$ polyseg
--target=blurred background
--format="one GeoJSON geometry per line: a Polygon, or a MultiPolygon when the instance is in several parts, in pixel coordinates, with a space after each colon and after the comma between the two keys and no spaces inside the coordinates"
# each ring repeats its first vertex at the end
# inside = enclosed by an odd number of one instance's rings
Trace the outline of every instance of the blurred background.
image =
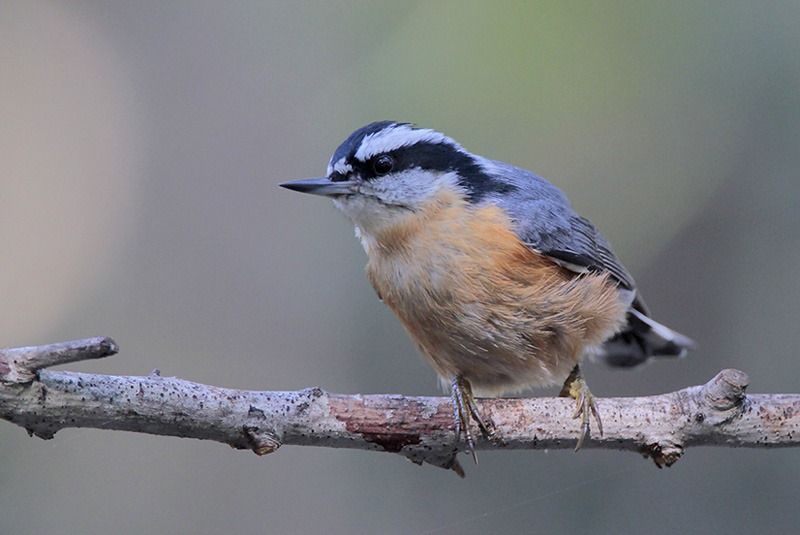
{"type": "MultiPolygon", "coordinates": [[[[379,118],[409,121],[444,131],[475,152],[532,169],[564,189],[579,211],[601,227],[635,276],[657,319],[697,339],[700,349],[683,361],[662,361],[628,372],[591,365],[586,371],[594,392],[602,397],[655,394],[705,382],[724,366],[748,371],[753,392],[800,392],[797,316],[800,289],[794,267],[800,263],[800,43],[798,2],[374,2],[56,2],[0,0],[0,347],[36,344],[96,335],[113,335],[122,351],[111,359],[73,365],[69,369],[114,374],[145,374],[154,368],[195,381],[236,388],[288,390],[318,385],[333,392],[436,395],[438,382],[392,315],[377,299],[362,273],[365,257],[349,223],[328,202],[278,189],[279,181],[323,174],[331,151],[355,128],[379,118]]],[[[576,532],[618,533],[735,532],[792,533],[799,521],[800,451],[692,448],[673,468],[662,470],[628,452],[484,452],[465,478],[386,454],[287,446],[265,459],[215,443],[114,432],[66,429],[50,441],[28,438],[24,430],[3,421],[0,425],[0,533],[459,533],[576,532]]]]}

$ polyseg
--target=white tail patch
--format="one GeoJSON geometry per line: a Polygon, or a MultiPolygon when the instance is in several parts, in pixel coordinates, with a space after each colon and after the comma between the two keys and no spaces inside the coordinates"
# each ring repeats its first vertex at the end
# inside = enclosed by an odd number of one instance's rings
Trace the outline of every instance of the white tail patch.
{"type": "Polygon", "coordinates": [[[666,341],[671,342],[682,348],[680,357],[684,357],[688,350],[696,347],[695,342],[689,338],[673,330],[645,315],[635,309],[632,308],[628,311],[640,320],[647,325],[648,325],[654,334],[666,341]]]}

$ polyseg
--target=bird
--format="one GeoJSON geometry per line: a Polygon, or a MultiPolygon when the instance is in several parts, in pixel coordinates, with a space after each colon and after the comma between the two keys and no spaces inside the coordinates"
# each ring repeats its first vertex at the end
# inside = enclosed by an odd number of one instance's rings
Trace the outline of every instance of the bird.
{"type": "Polygon", "coordinates": [[[469,426],[474,421],[484,438],[494,438],[493,425],[481,416],[474,397],[517,393],[531,388],[563,384],[560,395],[575,400],[574,419],[580,419],[576,451],[590,438],[592,417],[602,437],[602,421],[595,399],[584,378],[581,363],[590,356],[618,367],[632,367],[655,357],[681,357],[696,346],[691,339],[653,320],[631,274],[618,259],[610,244],[589,220],[579,215],[561,190],[536,174],[513,165],[474,154],[443,133],[407,122],[377,121],[355,130],[334,150],[324,177],[289,181],[279,186],[298,192],[328,197],[351,221],[367,256],[366,273],[380,300],[392,310],[451,395],[456,442],[463,438],[476,463],[475,440],[469,426]]]}

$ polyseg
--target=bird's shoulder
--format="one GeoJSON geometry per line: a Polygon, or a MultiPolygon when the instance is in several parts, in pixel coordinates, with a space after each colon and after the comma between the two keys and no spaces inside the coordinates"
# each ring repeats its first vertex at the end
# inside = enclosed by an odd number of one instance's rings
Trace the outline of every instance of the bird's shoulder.
{"type": "Polygon", "coordinates": [[[636,288],[633,278],[617,257],[608,241],[592,222],[575,211],[565,194],[553,184],[530,171],[500,161],[483,159],[482,166],[493,178],[512,187],[501,195],[489,196],[481,202],[495,203],[507,213],[517,235],[526,245],[547,256],[568,269],[578,272],[593,271],[608,272],[622,288],[630,290],[636,288]]]}

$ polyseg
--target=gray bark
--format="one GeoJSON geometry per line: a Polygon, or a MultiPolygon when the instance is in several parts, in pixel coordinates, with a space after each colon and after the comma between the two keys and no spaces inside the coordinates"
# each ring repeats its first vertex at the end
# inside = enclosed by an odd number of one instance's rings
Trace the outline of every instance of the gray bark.
{"type": "MultiPolygon", "coordinates": [[[[43,370],[49,366],[116,354],[118,345],[106,337],[41,346],[0,350],[0,417],[27,429],[30,434],[49,440],[62,428],[79,427],[120,430],[218,441],[262,455],[273,452],[282,445],[305,445],[395,452],[419,464],[426,463],[464,473],[455,456],[466,444],[455,440],[450,398],[389,395],[339,395],[314,388],[290,392],[269,392],[226,389],[153,374],[146,376],[115,376],[43,370]]],[[[627,398],[603,398],[596,400],[604,423],[604,435],[592,437],[583,447],[638,451],[652,458],[659,467],[673,465],[689,446],[707,445],[737,447],[788,447],[800,445],[800,394],[744,394],[749,380],[744,372],[727,368],[705,384],[662,395],[627,398]]],[[[573,419],[574,401],[563,398],[528,398],[520,399],[479,399],[481,414],[495,425],[496,437],[492,440],[477,438],[476,449],[549,449],[574,448],[580,425],[573,419]]]]}

